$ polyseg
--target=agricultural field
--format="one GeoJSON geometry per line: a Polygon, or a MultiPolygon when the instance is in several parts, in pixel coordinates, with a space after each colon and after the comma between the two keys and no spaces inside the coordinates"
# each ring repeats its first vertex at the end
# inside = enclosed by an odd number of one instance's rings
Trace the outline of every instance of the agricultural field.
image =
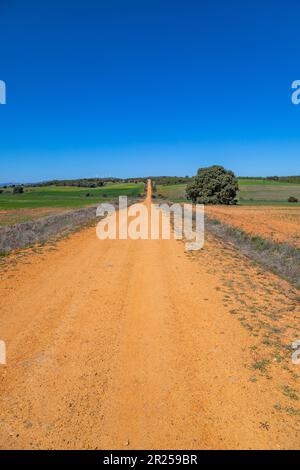
{"type": "MultiPolygon", "coordinates": [[[[300,203],[292,203],[286,202],[291,195],[300,200],[300,184],[295,184],[272,181],[239,179],[239,200],[237,206],[211,205],[207,205],[204,210],[208,216],[219,221],[243,230],[248,234],[261,236],[262,238],[269,239],[276,242],[285,242],[300,248],[300,203]]],[[[186,202],[185,189],[187,185],[184,184],[164,186],[160,184],[157,189],[158,195],[175,202],[186,202]]]]}
{"type": "Polygon", "coordinates": [[[283,183],[274,181],[256,180],[239,179],[239,204],[246,205],[285,205],[289,206],[300,205],[300,184],[283,183]],[[299,203],[289,203],[288,200],[292,196],[299,200],[299,203]]]}
{"type": "MultiPolygon", "coordinates": [[[[291,207],[300,206],[300,188],[300,184],[283,183],[274,181],[258,180],[250,180],[239,178],[239,188],[238,201],[239,205],[285,205],[291,207]],[[289,203],[288,198],[292,196],[299,200],[299,203],[289,203]]],[[[180,202],[186,201],[186,196],[185,192],[186,184],[176,184],[172,185],[158,185],[157,190],[158,194],[173,201],[180,202]]]]}
{"type": "Polygon", "coordinates": [[[275,207],[265,206],[214,206],[210,205],[205,207],[205,212],[209,217],[237,228],[241,229],[248,234],[255,236],[259,236],[265,239],[269,239],[276,242],[286,243],[300,248],[300,207],[273,206],[275,207]]]}
{"type": "Polygon", "coordinates": [[[162,197],[175,202],[187,202],[185,190],[186,188],[186,184],[174,184],[172,185],[158,185],[157,188],[157,192],[158,198],[162,197]]]}
{"type": "Polygon", "coordinates": [[[114,199],[121,195],[126,195],[129,197],[138,197],[144,190],[144,183],[112,183],[98,188],[89,188],[61,186],[29,187],[24,187],[24,194],[14,194],[11,188],[5,190],[0,195],[0,226],[23,222],[35,219],[44,216],[70,209],[76,209],[87,206],[114,199]]]}
{"type": "Polygon", "coordinates": [[[65,211],[65,208],[53,208],[50,207],[46,208],[31,208],[27,209],[25,208],[5,210],[0,210],[0,227],[31,221],[54,214],[65,211]]]}

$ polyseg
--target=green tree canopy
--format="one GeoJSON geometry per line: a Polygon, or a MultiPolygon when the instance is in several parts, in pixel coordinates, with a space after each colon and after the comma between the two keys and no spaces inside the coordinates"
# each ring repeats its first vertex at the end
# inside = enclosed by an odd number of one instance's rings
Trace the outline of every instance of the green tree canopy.
{"type": "Polygon", "coordinates": [[[221,166],[215,165],[207,168],[199,168],[197,174],[197,175],[187,187],[186,190],[187,198],[195,203],[204,204],[236,204],[236,197],[238,190],[238,181],[233,172],[221,166]]]}

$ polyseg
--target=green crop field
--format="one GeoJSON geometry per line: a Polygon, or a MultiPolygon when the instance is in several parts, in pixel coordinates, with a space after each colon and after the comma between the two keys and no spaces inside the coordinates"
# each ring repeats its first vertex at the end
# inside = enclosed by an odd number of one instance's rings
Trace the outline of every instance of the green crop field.
{"type": "Polygon", "coordinates": [[[247,185],[247,186],[251,185],[270,186],[275,186],[280,185],[289,186],[295,184],[297,185],[297,183],[293,183],[278,181],[273,180],[253,179],[243,178],[239,178],[239,185],[242,186],[247,185]]]}
{"type": "Polygon", "coordinates": [[[162,196],[164,198],[168,199],[172,201],[179,202],[186,201],[186,193],[185,195],[186,184],[176,184],[172,185],[158,185],[157,188],[157,192],[158,198],[162,196]]]}
{"type": "Polygon", "coordinates": [[[289,203],[287,199],[291,196],[297,198],[300,202],[300,185],[286,184],[280,184],[276,183],[273,185],[266,185],[264,186],[260,184],[254,185],[253,184],[247,185],[241,185],[239,195],[239,203],[243,205],[286,205],[293,206],[300,205],[300,203],[289,203]]]}
{"type": "MultiPolygon", "coordinates": [[[[287,205],[292,207],[296,206],[300,206],[300,202],[297,203],[289,203],[287,199],[291,196],[294,196],[300,201],[300,184],[284,183],[276,181],[259,180],[239,179],[239,188],[240,190],[238,196],[239,204],[244,205],[287,205]]],[[[158,185],[157,189],[158,197],[160,195],[175,202],[182,202],[187,201],[185,193],[186,184],[176,184],[172,185],[158,185]]]]}
{"type": "Polygon", "coordinates": [[[87,188],[55,186],[35,187],[25,187],[25,192],[22,194],[13,194],[12,189],[6,190],[0,195],[0,210],[24,209],[45,208],[60,208],[73,209],[96,204],[100,202],[111,200],[121,195],[136,197],[145,190],[143,183],[114,183],[108,184],[103,187],[93,189],[87,188]]]}

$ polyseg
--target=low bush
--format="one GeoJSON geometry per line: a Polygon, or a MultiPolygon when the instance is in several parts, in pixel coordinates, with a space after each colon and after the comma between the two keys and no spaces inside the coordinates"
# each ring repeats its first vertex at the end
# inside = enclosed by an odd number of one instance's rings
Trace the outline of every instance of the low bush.
{"type": "Polygon", "coordinates": [[[13,194],[20,194],[24,193],[24,188],[21,186],[15,186],[13,189],[13,194]]]}

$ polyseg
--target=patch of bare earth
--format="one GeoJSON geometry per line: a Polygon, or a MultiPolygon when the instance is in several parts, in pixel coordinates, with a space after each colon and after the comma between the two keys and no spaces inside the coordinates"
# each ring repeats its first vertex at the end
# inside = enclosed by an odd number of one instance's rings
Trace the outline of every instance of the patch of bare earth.
{"type": "Polygon", "coordinates": [[[292,208],[288,207],[252,206],[245,207],[235,206],[205,206],[205,212],[210,217],[232,226],[242,229],[248,234],[257,235],[278,242],[288,243],[296,247],[300,247],[300,207],[296,207],[292,208]]]}

